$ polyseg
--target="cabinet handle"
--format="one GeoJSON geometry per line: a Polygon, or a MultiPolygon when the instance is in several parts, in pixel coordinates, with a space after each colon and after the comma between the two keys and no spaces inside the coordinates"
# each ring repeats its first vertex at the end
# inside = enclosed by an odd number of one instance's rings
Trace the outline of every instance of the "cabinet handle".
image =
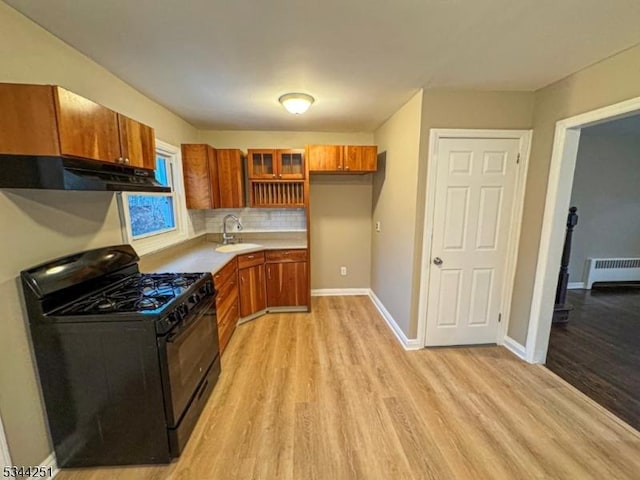
{"type": "Polygon", "coordinates": [[[268,275],[268,279],[271,279],[271,271],[270,266],[267,270],[268,275]]]}
{"type": "Polygon", "coordinates": [[[275,178],[276,178],[276,174],[273,174],[272,177],[275,178]]]}
{"type": "Polygon", "coordinates": [[[121,163],[119,164],[123,163],[124,160],[123,157],[118,157],[117,159],[117,163],[121,163]]]}
{"type": "Polygon", "coordinates": [[[255,258],[254,257],[254,255],[250,255],[246,258],[251,259],[255,258]]]}
{"type": "Polygon", "coordinates": [[[338,169],[342,169],[342,165],[340,165],[339,164],[338,169]]]}
{"type": "Polygon", "coordinates": [[[282,175],[280,174],[277,176],[280,178],[282,178],[282,175]]]}
{"type": "Polygon", "coordinates": [[[130,159],[128,158],[124,158],[124,163],[128,165],[129,163],[130,165],[130,159]]]}
{"type": "Polygon", "coordinates": [[[349,170],[349,166],[345,166],[345,170],[349,170]]]}
{"type": "Polygon", "coordinates": [[[284,254],[284,255],[288,255],[289,253],[289,251],[285,251],[284,254]]]}

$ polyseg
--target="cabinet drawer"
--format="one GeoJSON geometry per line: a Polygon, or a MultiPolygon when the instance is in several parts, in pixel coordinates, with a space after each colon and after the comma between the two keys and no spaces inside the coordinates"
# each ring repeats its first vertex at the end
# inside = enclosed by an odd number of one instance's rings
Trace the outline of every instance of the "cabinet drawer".
{"type": "Polygon", "coordinates": [[[259,252],[249,253],[238,256],[238,268],[241,269],[258,265],[263,264],[265,260],[265,254],[263,250],[259,252]]]}
{"type": "Polygon", "coordinates": [[[219,342],[220,354],[221,356],[223,354],[229,342],[232,335],[235,330],[235,323],[228,323],[223,326],[219,326],[218,334],[219,338],[219,342]]]}
{"type": "Polygon", "coordinates": [[[225,292],[225,296],[219,300],[216,301],[216,306],[218,321],[218,323],[222,322],[224,318],[233,305],[238,303],[239,291],[237,284],[230,289],[225,292]]]}
{"type": "Polygon", "coordinates": [[[237,266],[237,262],[236,257],[223,267],[213,276],[215,289],[219,290],[224,287],[225,282],[231,278],[236,274],[237,266]]]}
{"type": "Polygon", "coordinates": [[[239,312],[239,304],[237,296],[229,303],[227,303],[223,312],[218,312],[217,321],[218,319],[218,329],[225,328],[227,324],[232,324],[234,327],[240,317],[239,312]]]}
{"type": "Polygon", "coordinates": [[[266,252],[266,262],[271,263],[294,262],[307,261],[307,249],[285,249],[281,250],[271,250],[266,252]]]}
{"type": "Polygon", "coordinates": [[[217,289],[216,302],[216,308],[219,310],[223,304],[227,301],[227,299],[233,295],[237,295],[238,285],[238,279],[237,275],[233,275],[217,289]]]}

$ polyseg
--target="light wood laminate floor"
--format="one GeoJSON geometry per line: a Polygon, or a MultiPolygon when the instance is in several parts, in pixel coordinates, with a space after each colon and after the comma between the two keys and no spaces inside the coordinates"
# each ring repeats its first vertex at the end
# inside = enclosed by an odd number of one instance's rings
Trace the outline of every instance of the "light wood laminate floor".
{"type": "Polygon", "coordinates": [[[66,470],[59,474],[59,480],[164,479],[324,479],[329,480],[374,479],[520,479],[640,479],[640,435],[541,366],[525,364],[502,347],[452,348],[404,352],[367,297],[314,297],[312,314],[271,314],[238,327],[223,358],[223,374],[181,459],[167,466],[66,470]]]}

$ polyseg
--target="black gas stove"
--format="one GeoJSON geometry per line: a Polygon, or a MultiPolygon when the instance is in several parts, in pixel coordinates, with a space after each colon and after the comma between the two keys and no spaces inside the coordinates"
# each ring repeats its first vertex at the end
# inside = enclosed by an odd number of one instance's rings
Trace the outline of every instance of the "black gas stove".
{"type": "Polygon", "coordinates": [[[139,273],[138,256],[129,245],[119,245],[88,251],[54,260],[27,270],[21,274],[35,355],[58,465],[64,467],[158,463],[166,463],[180,454],[220,373],[218,338],[213,282],[210,273],[139,273]]]}

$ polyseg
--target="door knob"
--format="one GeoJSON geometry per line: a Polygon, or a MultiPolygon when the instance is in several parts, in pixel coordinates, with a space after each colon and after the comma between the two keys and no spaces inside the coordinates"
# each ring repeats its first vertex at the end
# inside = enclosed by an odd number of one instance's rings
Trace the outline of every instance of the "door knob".
{"type": "Polygon", "coordinates": [[[433,263],[438,266],[439,266],[443,264],[443,260],[439,257],[435,257],[433,260],[433,263]]]}

